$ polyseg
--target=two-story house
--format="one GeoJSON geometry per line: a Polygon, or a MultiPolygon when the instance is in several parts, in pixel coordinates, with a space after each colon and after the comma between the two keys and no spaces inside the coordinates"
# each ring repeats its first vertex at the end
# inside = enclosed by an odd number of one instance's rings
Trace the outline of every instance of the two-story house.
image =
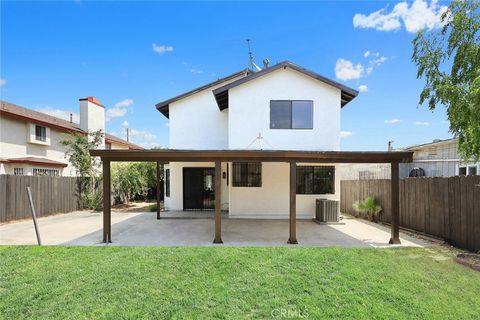
{"type": "Polygon", "coordinates": [[[76,176],[76,171],[65,157],[65,148],[60,142],[65,139],[65,133],[85,134],[100,130],[105,133],[104,142],[99,148],[116,149],[143,149],[141,147],[105,132],[105,108],[96,97],[88,97],[80,99],[80,124],[74,123],[71,115],[70,121],[58,118],[4,101],[0,101],[0,174],[31,175],[76,176]]]}
{"type": "MultiPolygon", "coordinates": [[[[194,150],[260,150],[340,151],[340,109],[357,96],[357,91],[287,61],[255,72],[246,69],[178,96],[159,103],[155,106],[169,121],[169,149],[194,150]]],[[[289,212],[289,164],[278,162],[222,162],[221,202],[223,211],[228,211],[230,217],[253,218],[288,218],[289,212]]],[[[210,210],[214,208],[214,171],[212,163],[187,162],[172,162],[165,166],[165,205],[170,210],[210,210]]],[[[335,164],[298,163],[297,167],[296,202],[298,218],[314,218],[316,198],[340,200],[339,175],[335,164]]]]}

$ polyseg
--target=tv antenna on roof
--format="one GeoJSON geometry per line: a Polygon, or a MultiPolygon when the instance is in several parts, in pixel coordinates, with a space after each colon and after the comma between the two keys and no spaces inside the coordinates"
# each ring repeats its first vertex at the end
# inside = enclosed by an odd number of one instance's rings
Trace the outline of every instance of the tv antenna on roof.
{"type": "Polygon", "coordinates": [[[250,43],[250,39],[246,39],[248,49],[249,63],[249,68],[253,71],[260,71],[262,70],[259,66],[255,64],[253,56],[251,49],[250,43]]]}

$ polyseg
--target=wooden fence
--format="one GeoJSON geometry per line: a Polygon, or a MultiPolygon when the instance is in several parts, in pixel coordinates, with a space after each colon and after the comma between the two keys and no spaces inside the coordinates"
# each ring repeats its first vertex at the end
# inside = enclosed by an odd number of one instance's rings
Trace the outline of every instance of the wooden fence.
{"type": "Polygon", "coordinates": [[[0,175],[0,222],[12,221],[31,217],[31,213],[28,198],[26,187],[30,186],[34,205],[38,217],[46,216],[58,213],[65,213],[81,209],[81,202],[78,189],[77,178],[73,177],[30,176],[0,175]]]}
{"type": "MultiPolygon", "coordinates": [[[[446,178],[409,178],[400,180],[400,226],[442,238],[458,247],[467,249],[475,252],[480,250],[480,176],[458,176],[446,178]]],[[[346,180],[341,182],[341,212],[357,215],[352,207],[353,203],[369,196],[374,196],[383,209],[380,220],[384,222],[391,222],[390,189],[390,180],[346,180]]]]}

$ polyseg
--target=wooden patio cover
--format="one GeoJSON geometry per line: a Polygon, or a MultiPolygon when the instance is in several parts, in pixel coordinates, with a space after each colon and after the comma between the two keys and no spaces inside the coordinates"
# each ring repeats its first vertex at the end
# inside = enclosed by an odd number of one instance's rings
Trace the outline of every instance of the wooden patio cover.
{"type": "MultiPolygon", "coordinates": [[[[290,183],[289,236],[288,243],[297,245],[296,228],[296,169],[297,163],[391,163],[391,200],[392,216],[390,244],[399,244],[399,163],[412,161],[413,152],[368,152],[346,151],[296,151],[274,150],[186,150],[162,149],[160,150],[90,150],[90,155],[101,157],[103,168],[103,242],[111,242],[111,209],[110,196],[111,192],[110,163],[114,161],[151,161],[157,163],[157,179],[160,175],[159,169],[161,164],[172,162],[213,162],[215,166],[215,228],[214,243],[222,243],[221,230],[221,162],[285,162],[290,164],[290,183]]],[[[159,191],[157,193],[157,218],[160,219],[159,191]]]]}

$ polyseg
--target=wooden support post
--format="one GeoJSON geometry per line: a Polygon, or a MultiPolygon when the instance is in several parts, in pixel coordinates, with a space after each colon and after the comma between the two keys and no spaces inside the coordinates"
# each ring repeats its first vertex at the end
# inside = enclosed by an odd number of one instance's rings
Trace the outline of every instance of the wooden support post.
{"type": "Polygon", "coordinates": [[[391,208],[392,212],[391,231],[391,238],[389,242],[391,244],[400,244],[399,231],[399,224],[400,220],[399,205],[399,162],[392,162],[391,165],[391,208]]]}
{"type": "Polygon", "coordinates": [[[161,186],[162,182],[161,178],[161,174],[160,169],[161,171],[161,166],[160,162],[157,161],[156,166],[156,174],[157,186],[156,190],[157,210],[157,220],[161,219],[160,218],[161,200],[161,186]]]}
{"type": "Polygon", "coordinates": [[[290,186],[289,190],[290,196],[289,222],[289,235],[288,244],[298,244],[296,233],[296,186],[297,182],[296,173],[297,168],[296,167],[296,162],[292,161],[289,165],[290,165],[290,186]]]}
{"type": "Polygon", "coordinates": [[[214,176],[215,181],[214,185],[215,189],[215,215],[214,219],[215,221],[215,237],[213,243],[223,243],[221,236],[221,181],[222,177],[221,172],[221,161],[215,161],[215,178],[214,176]]]}
{"type": "Polygon", "coordinates": [[[111,243],[111,193],[110,170],[110,160],[105,160],[104,158],[103,163],[103,243],[111,243]]]}

